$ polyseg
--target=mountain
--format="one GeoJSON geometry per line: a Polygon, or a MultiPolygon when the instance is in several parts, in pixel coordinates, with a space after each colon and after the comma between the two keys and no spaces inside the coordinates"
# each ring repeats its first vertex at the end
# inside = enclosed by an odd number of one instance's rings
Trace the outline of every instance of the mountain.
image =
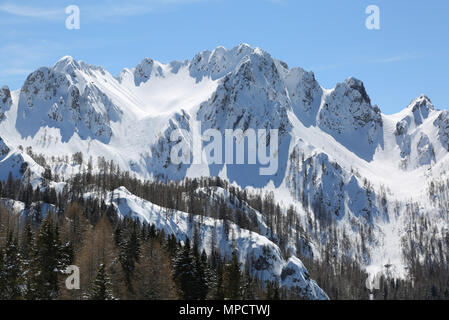
{"type": "MultiPolygon", "coordinates": [[[[0,91],[0,177],[6,180],[10,171],[18,178],[31,179],[36,187],[45,169],[49,168],[60,177],[68,178],[92,165],[93,171],[98,172],[101,161],[113,161],[123,171],[128,171],[140,179],[180,181],[185,178],[219,177],[250,193],[274,194],[284,216],[289,219],[289,207],[294,207],[297,220],[307,227],[300,231],[291,226],[285,239],[275,229],[275,223],[256,219],[259,233],[247,230],[240,235],[238,248],[242,262],[249,253],[257,257],[261,247],[268,246],[270,254],[269,267],[262,273],[261,278],[279,279],[285,287],[297,282],[309,298],[325,298],[326,294],[307,275],[307,271],[297,255],[321,262],[330,254],[334,262],[350,259],[372,274],[386,274],[404,280],[410,275],[410,260],[428,258],[425,245],[411,249],[418,241],[417,218],[425,219],[432,234],[429,243],[445,241],[449,235],[447,215],[449,132],[449,112],[438,110],[426,95],[421,95],[402,111],[393,115],[383,115],[379,107],[373,104],[362,81],[350,77],[329,90],[320,86],[312,72],[290,67],[261,49],[242,44],[230,50],[221,47],[199,53],[191,60],[165,64],[146,57],[137,67],[124,69],[116,78],[103,68],[65,57],[51,67],[43,67],[29,75],[21,89],[12,92],[5,85],[0,91]],[[175,143],[170,138],[177,129],[205,132],[214,128],[225,136],[226,130],[278,130],[277,172],[269,177],[258,174],[264,164],[174,164],[169,154],[175,143]],[[282,257],[279,252],[281,244],[291,252],[290,257],[282,257]],[[82,153],[81,161],[70,161],[74,155],[82,153]]],[[[186,215],[178,211],[159,224],[164,209],[137,199],[125,189],[117,189],[107,197],[121,215],[132,216],[146,223],[152,223],[183,240],[193,232],[184,223],[186,215]]],[[[205,242],[209,241],[211,231],[220,233],[220,224],[208,219],[202,223],[205,242]]],[[[209,191],[198,189],[199,193],[215,199],[209,191]]],[[[223,251],[232,250],[223,239],[223,251]]],[[[439,255],[448,254],[448,249],[443,247],[439,255]]],[[[247,212],[259,212],[253,208],[248,208],[247,212]]],[[[187,144],[194,145],[189,136],[187,144]]],[[[55,180],[52,185],[62,187],[55,180]]]]}

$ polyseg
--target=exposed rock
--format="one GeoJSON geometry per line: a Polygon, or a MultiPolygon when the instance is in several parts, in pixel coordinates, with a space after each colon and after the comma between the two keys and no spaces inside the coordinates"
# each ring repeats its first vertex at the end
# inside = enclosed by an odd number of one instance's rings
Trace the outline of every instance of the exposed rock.
{"type": "Polygon", "coordinates": [[[5,112],[9,110],[11,106],[12,102],[11,93],[8,87],[7,86],[3,86],[0,90],[0,121],[4,119],[4,116],[5,112]]]}

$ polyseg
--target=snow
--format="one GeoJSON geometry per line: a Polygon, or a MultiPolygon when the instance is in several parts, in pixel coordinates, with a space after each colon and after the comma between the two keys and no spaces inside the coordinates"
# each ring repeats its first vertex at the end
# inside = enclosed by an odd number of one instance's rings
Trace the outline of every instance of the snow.
{"type": "Polygon", "coordinates": [[[4,198],[0,198],[0,204],[9,210],[10,210],[20,218],[20,222],[23,223],[25,222],[27,218],[35,218],[44,219],[49,212],[53,213],[57,213],[57,208],[53,205],[47,203],[41,202],[34,202],[29,205],[29,208],[25,208],[25,204],[23,202],[4,198]],[[37,211],[40,210],[40,212],[37,211]]]}
{"type": "Polygon", "coordinates": [[[235,196],[230,194],[227,190],[219,187],[213,188],[201,188],[196,192],[201,196],[209,198],[212,204],[220,204],[223,200],[226,206],[234,210],[238,209],[242,211],[247,217],[251,219],[255,219],[257,225],[256,226],[260,234],[267,237],[269,236],[269,229],[267,226],[265,217],[258,211],[254,209],[247,203],[239,199],[235,196]]]}
{"type": "Polygon", "coordinates": [[[160,65],[161,73],[151,77],[143,83],[135,84],[134,74],[130,71],[121,72],[120,79],[121,84],[131,92],[140,101],[139,105],[142,112],[149,116],[154,116],[164,114],[169,114],[182,109],[188,111],[210,98],[219,83],[208,78],[204,78],[200,83],[190,76],[189,70],[187,66],[183,66],[178,70],[174,70],[168,65],[160,65]]]}
{"type": "MultiPolygon", "coordinates": [[[[163,230],[166,235],[175,235],[178,240],[185,242],[187,236],[193,240],[196,223],[199,236],[199,251],[205,250],[209,255],[213,249],[218,249],[223,256],[229,259],[236,249],[240,262],[244,265],[249,263],[253,275],[264,281],[278,281],[281,285],[299,290],[301,294],[310,299],[328,299],[327,296],[309,276],[307,270],[299,259],[293,256],[286,262],[282,257],[281,251],[277,245],[264,236],[238,227],[234,223],[229,223],[229,229],[230,239],[226,234],[223,221],[206,217],[194,216],[191,220],[188,213],[163,208],[132,194],[125,187],[120,187],[106,196],[107,204],[112,204],[118,213],[120,217],[131,217],[147,224],[154,225],[157,230],[163,230]]],[[[94,193],[85,194],[86,198],[97,197],[94,193]]]]}
{"type": "MultiPolygon", "coordinates": [[[[369,245],[370,257],[359,261],[371,273],[388,272],[395,277],[406,277],[401,244],[407,223],[406,204],[411,201],[419,203],[422,214],[431,216],[436,210],[428,196],[429,181],[448,178],[449,150],[449,112],[436,109],[426,95],[421,95],[402,111],[393,115],[384,115],[373,105],[360,79],[350,78],[330,89],[321,87],[312,73],[299,68],[290,68],[261,49],[242,44],[230,50],[223,47],[197,54],[191,61],[163,63],[146,58],[135,68],[124,69],[116,78],[103,68],[75,60],[69,56],[64,57],[52,67],[40,69],[30,75],[22,88],[11,93],[5,86],[0,91],[0,179],[6,179],[10,171],[18,178],[24,177],[21,167],[25,164],[34,187],[40,183],[43,170],[24,150],[31,145],[35,154],[45,154],[48,166],[65,178],[86,169],[87,159],[92,156],[95,173],[99,156],[114,161],[120,168],[131,172],[141,179],[152,179],[160,174],[176,181],[187,177],[218,176],[252,192],[273,192],[284,209],[293,204],[303,220],[307,215],[298,198],[298,190],[293,190],[294,183],[306,182],[308,197],[317,199],[322,186],[325,206],[342,214],[336,218],[339,231],[347,230],[353,246],[358,246],[361,236],[352,230],[351,219],[373,226],[375,240],[369,245]],[[212,128],[222,131],[229,129],[280,129],[278,176],[260,177],[257,166],[174,166],[169,162],[170,134],[174,129],[192,129],[195,121],[201,121],[203,131],[212,128]],[[300,163],[293,163],[291,156],[295,151],[317,170],[316,183],[304,175],[315,171],[300,163]],[[70,159],[75,152],[83,152],[85,163],[80,166],[72,163],[70,159]],[[381,202],[381,189],[387,198],[385,208],[381,202]],[[323,164],[330,169],[325,172],[319,167],[323,164]],[[372,187],[367,195],[366,181],[372,187]],[[69,157],[68,162],[57,158],[69,157]],[[387,271],[384,265],[392,265],[387,271]]],[[[183,213],[173,212],[173,219],[162,218],[168,211],[138,199],[120,189],[115,192],[127,198],[126,204],[116,204],[124,216],[130,212],[121,211],[129,208],[136,218],[146,222],[158,222],[159,227],[183,237],[190,232],[183,213]]],[[[261,234],[257,235],[241,229],[242,252],[255,245],[266,243],[276,252],[275,244],[267,241],[263,218],[257,214],[261,234]],[[260,240],[260,244],[248,240],[249,235],[260,240]]],[[[301,271],[300,263],[286,261],[275,255],[277,264],[270,274],[279,277],[282,269],[291,262],[301,271]]],[[[321,238],[310,240],[314,258],[320,259],[319,249],[321,238]]],[[[205,219],[203,237],[210,237],[213,221],[205,219]]],[[[230,198],[223,190],[217,190],[210,201],[216,201],[215,196],[230,198]]],[[[224,252],[231,250],[228,242],[222,239],[224,252]]],[[[289,248],[294,250],[295,242],[289,238],[289,248]]],[[[60,190],[64,184],[53,184],[60,190]]],[[[442,227],[447,226],[448,221],[442,221],[442,227]]],[[[355,256],[354,252],[342,253],[355,256]]]]}

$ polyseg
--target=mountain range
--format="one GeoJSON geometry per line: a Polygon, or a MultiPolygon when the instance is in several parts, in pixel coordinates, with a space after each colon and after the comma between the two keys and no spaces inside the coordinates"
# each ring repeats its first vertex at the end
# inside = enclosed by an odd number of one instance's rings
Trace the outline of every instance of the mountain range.
{"type": "MultiPolygon", "coordinates": [[[[176,61],[166,64],[146,58],[134,68],[126,68],[115,77],[102,67],[90,65],[66,55],[51,67],[43,67],[31,73],[19,90],[12,91],[5,85],[0,90],[0,179],[7,180],[10,171],[14,178],[30,181],[34,188],[43,184],[45,170],[49,168],[61,178],[49,183],[58,190],[62,190],[65,180],[91,166],[93,171],[98,171],[100,159],[113,160],[120,168],[143,180],[180,181],[185,178],[218,177],[250,193],[273,194],[287,217],[291,206],[308,227],[299,234],[295,229],[282,245],[292,254],[286,258],[280,251],[280,239],[270,233],[264,217],[246,203],[244,207],[258,217],[260,234],[249,231],[239,232],[236,243],[242,262],[250,255],[267,257],[268,267],[252,270],[262,279],[278,279],[283,286],[300,288],[303,296],[314,299],[326,299],[326,295],[310,277],[297,252],[316,261],[325,259],[322,248],[331,246],[331,238],[324,226],[331,220],[339,243],[332,245],[333,254],[339,259],[345,257],[355,261],[371,275],[381,274],[404,280],[409,276],[407,257],[411,250],[420,258],[427,256],[423,248],[413,248],[416,239],[413,230],[420,216],[429,221],[428,232],[441,241],[449,236],[447,205],[449,181],[447,169],[449,162],[449,112],[437,109],[426,95],[419,96],[400,112],[392,115],[382,114],[380,107],[372,104],[363,82],[354,78],[348,78],[331,89],[322,88],[311,71],[290,67],[261,49],[242,44],[230,50],[221,47],[197,54],[192,60],[176,61]],[[260,165],[175,165],[170,160],[170,151],[174,144],[169,138],[176,129],[192,131],[200,122],[202,131],[215,129],[223,133],[228,129],[279,130],[278,171],[274,176],[259,176],[260,165]],[[67,161],[77,154],[82,154],[82,161],[67,161]],[[297,240],[299,236],[304,243],[299,249],[297,240]]],[[[137,197],[124,188],[119,188],[106,197],[121,216],[132,216],[176,236],[182,241],[193,232],[186,223],[187,215],[181,212],[167,214],[167,210],[137,197]]],[[[209,219],[201,222],[203,246],[207,248],[214,232],[220,234],[220,222],[209,219]]],[[[225,199],[230,207],[234,202],[224,189],[196,190],[214,200],[216,196],[225,199]]],[[[231,242],[220,237],[220,248],[229,254],[233,250],[231,242]]],[[[18,204],[14,204],[18,213],[25,209],[18,204]]]]}

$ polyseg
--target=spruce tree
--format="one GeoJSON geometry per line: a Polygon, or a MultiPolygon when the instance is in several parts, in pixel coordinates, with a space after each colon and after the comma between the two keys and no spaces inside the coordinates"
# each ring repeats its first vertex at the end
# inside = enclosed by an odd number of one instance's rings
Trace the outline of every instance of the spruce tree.
{"type": "Polygon", "coordinates": [[[232,259],[230,263],[225,267],[224,276],[224,288],[225,298],[231,300],[238,300],[242,299],[242,274],[240,269],[241,265],[238,260],[237,253],[235,250],[232,255],[232,259]]]}
{"type": "Polygon", "coordinates": [[[197,300],[205,300],[207,297],[209,289],[208,286],[208,273],[207,256],[204,250],[201,256],[197,253],[195,254],[194,259],[195,278],[194,291],[195,294],[194,299],[197,300]]]}
{"type": "Polygon", "coordinates": [[[196,272],[194,264],[194,257],[192,254],[190,246],[190,241],[187,237],[184,247],[180,249],[174,260],[174,278],[178,288],[180,298],[184,300],[193,300],[197,299],[196,284],[195,277],[196,279],[196,272]]]}
{"type": "Polygon", "coordinates": [[[244,277],[243,284],[244,282],[243,289],[243,299],[246,300],[257,300],[256,297],[256,291],[255,293],[256,288],[256,284],[253,278],[252,278],[248,264],[245,264],[244,273],[244,277]]]}
{"type": "Polygon", "coordinates": [[[112,287],[109,277],[106,272],[104,264],[100,264],[97,274],[93,283],[90,291],[88,295],[88,300],[114,300],[112,293],[111,287],[112,287]]]}
{"type": "Polygon", "coordinates": [[[223,300],[225,299],[224,280],[224,272],[223,263],[219,262],[216,269],[216,273],[213,279],[214,279],[214,294],[213,299],[216,300],[223,300]]]}
{"type": "MultiPolygon", "coordinates": [[[[125,277],[125,281],[129,292],[133,293],[132,280],[132,276],[135,269],[136,264],[139,260],[140,252],[140,242],[138,238],[137,232],[135,227],[133,227],[130,234],[127,238],[122,238],[120,245],[120,255],[119,257],[125,277]]],[[[124,229],[125,231],[128,229],[124,229]]]]}
{"type": "Polygon", "coordinates": [[[0,253],[2,257],[0,261],[1,266],[0,267],[0,299],[5,300],[16,300],[21,298],[20,280],[21,264],[20,256],[18,248],[17,239],[13,238],[12,233],[9,233],[5,248],[2,253],[0,253]]]}
{"type": "Polygon", "coordinates": [[[29,221],[27,220],[21,235],[20,248],[20,253],[23,264],[24,263],[28,264],[30,259],[33,247],[33,234],[31,225],[29,221]]]}
{"type": "Polygon", "coordinates": [[[30,269],[27,273],[26,286],[26,292],[25,297],[28,299],[49,300],[58,298],[59,293],[58,280],[58,274],[62,273],[65,269],[65,265],[61,264],[61,246],[59,240],[59,235],[58,228],[54,226],[49,216],[47,216],[40,229],[33,247],[30,269]]]}

